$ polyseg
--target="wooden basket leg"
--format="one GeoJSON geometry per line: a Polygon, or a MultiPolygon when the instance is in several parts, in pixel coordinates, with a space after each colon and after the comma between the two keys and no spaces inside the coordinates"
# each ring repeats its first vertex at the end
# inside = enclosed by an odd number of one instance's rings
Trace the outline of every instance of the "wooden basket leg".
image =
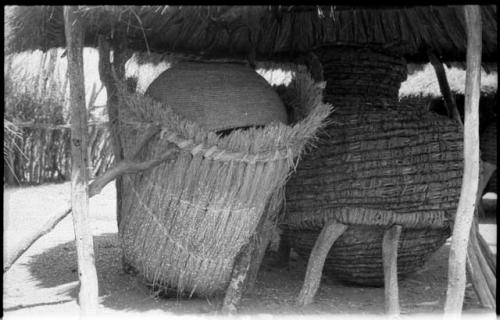
{"type": "Polygon", "coordinates": [[[398,286],[397,269],[397,257],[398,245],[402,227],[397,225],[395,225],[385,231],[383,239],[383,260],[385,299],[385,312],[389,315],[400,315],[398,286]]]}
{"type": "Polygon", "coordinates": [[[325,260],[333,244],[344,232],[347,228],[347,226],[333,221],[328,221],[323,228],[318,237],[310,255],[307,267],[304,283],[297,299],[297,305],[302,306],[312,303],[315,295],[319,287],[325,260]]]}
{"type": "Polygon", "coordinates": [[[221,310],[224,313],[236,313],[241,300],[250,268],[252,255],[255,247],[255,240],[251,239],[240,251],[235,260],[231,276],[231,280],[227,289],[221,310]]]}

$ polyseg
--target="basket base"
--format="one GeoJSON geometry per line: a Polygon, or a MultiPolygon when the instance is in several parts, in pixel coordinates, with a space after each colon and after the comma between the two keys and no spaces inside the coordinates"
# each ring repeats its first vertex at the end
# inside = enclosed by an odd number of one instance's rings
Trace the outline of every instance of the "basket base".
{"type": "MultiPolygon", "coordinates": [[[[325,261],[324,270],[325,274],[350,284],[379,287],[384,285],[384,278],[382,252],[382,240],[385,229],[368,226],[350,226],[344,233],[333,245],[325,261]]],[[[398,274],[399,280],[422,268],[428,258],[442,246],[451,234],[451,229],[448,227],[440,229],[404,229],[401,234],[398,250],[398,274]]],[[[283,235],[289,242],[292,248],[303,258],[307,260],[319,234],[320,230],[286,230],[283,235]]]]}

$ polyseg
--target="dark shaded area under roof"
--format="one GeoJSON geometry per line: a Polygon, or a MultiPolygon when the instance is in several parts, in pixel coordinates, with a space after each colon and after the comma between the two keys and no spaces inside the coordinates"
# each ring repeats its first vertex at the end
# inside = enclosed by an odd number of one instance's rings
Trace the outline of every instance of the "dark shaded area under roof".
{"type": "MultiPolygon", "coordinates": [[[[294,59],[298,54],[309,51],[320,45],[351,43],[366,45],[382,44],[404,55],[410,62],[427,62],[427,48],[431,48],[446,61],[464,61],[467,41],[465,20],[462,6],[387,6],[376,9],[372,6],[355,7],[343,6],[337,7],[327,6],[90,6],[81,6],[80,18],[85,20],[85,46],[96,47],[99,33],[109,36],[121,33],[127,36],[128,47],[134,50],[163,53],[170,52],[214,58],[246,58],[251,52],[255,52],[257,60],[285,61],[294,59]]],[[[63,14],[62,6],[6,7],[6,53],[65,46],[63,14]]],[[[495,5],[482,6],[483,36],[483,61],[497,61],[497,22],[495,5]]]]}

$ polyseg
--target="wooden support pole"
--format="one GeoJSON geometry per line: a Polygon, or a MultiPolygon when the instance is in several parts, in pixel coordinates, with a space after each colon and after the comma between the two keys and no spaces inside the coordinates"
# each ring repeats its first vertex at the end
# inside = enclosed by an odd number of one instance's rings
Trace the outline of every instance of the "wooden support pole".
{"type": "Polygon", "coordinates": [[[457,210],[450,249],[447,293],[444,311],[446,319],[455,319],[460,317],[464,298],[466,279],[466,255],[471,225],[476,204],[479,180],[480,159],[479,154],[479,104],[481,73],[480,74],[482,39],[481,13],[479,5],[468,5],[464,8],[467,27],[467,63],[464,114],[464,171],[460,198],[457,210]]]}
{"type": "MultiPolygon", "coordinates": [[[[109,129],[115,161],[118,162],[124,159],[123,150],[119,133],[119,128],[118,124],[119,118],[119,112],[118,103],[119,105],[118,94],[116,84],[112,75],[113,73],[112,66],[110,58],[111,50],[109,42],[101,34],[98,39],[98,46],[99,58],[98,67],[100,79],[106,89],[107,97],[107,101],[106,106],[109,119],[109,129]]],[[[117,206],[117,223],[120,227],[122,200],[122,180],[120,176],[116,180],[117,206]]]]}
{"type": "Polygon", "coordinates": [[[240,303],[243,293],[248,273],[250,269],[252,253],[253,253],[255,246],[255,240],[253,236],[248,243],[241,249],[235,260],[231,276],[231,279],[225,295],[221,309],[222,313],[235,313],[240,303]]]}
{"type": "Polygon", "coordinates": [[[246,245],[242,247],[240,251],[235,259],[230,282],[227,289],[221,310],[224,313],[236,313],[245,290],[253,288],[253,282],[255,282],[259,268],[270,238],[270,234],[266,228],[269,228],[271,220],[269,218],[271,213],[269,207],[269,201],[264,210],[264,214],[261,216],[253,234],[246,245]]]}
{"type": "Polygon", "coordinates": [[[71,199],[78,263],[78,272],[80,283],[79,302],[82,315],[96,315],[98,303],[98,284],[94,258],[93,236],[89,221],[88,202],[88,179],[87,166],[88,162],[87,149],[88,130],[87,125],[87,113],[85,101],[85,92],[83,68],[83,26],[76,12],[78,8],[74,6],[64,6],[65,31],[68,56],[68,71],[70,87],[71,131],[71,148],[72,160],[71,183],[71,199]]]}
{"type": "Polygon", "coordinates": [[[400,225],[395,225],[385,231],[382,245],[384,278],[385,302],[385,313],[389,315],[400,315],[397,267],[397,257],[399,240],[402,228],[400,225]]]}
{"type": "Polygon", "coordinates": [[[455,99],[450,89],[445,70],[442,63],[439,59],[430,48],[427,52],[430,61],[434,68],[438,81],[440,88],[441,93],[443,97],[447,111],[448,116],[456,121],[463,127],[462,121],[456,105],[455,99]]]}
{"type": "Polygon", "coordinates": [[[315,295],[319,287],[325,260],[333,244],[344,232],[347,228],[347,225],[341,224],[331,220],[325,224],[318,237],[310,255],[303,285],[299,294],[297,301],[297,305],[304,306],[312,303],[315,295]]]}

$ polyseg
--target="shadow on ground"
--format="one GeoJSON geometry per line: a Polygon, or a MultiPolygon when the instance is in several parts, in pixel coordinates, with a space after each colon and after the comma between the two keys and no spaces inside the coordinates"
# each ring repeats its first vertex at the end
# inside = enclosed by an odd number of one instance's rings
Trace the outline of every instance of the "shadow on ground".
{"type": "MultiPolygon", "coordinates": [[[[243,297],[240,313],[245,314],[265,313],[282,314],[345,314],[357,313],[382,315],[384,311],[384,289],[346,285],[332,278],[323,277],[322,284],[313,304],[302,308],[295,307],[294,302],[300,290],[305,272],[305,261],[294,255],[288,268],[273,267],[273,252],[265,256],[254,290],[243,297]]],[[[124,311],[147,311],[160,310],[182,314],[199,314],[203,313],[216,314],[222,301],[221,297],[208,299],[194,298],[189,300],[159,298],[137,277],[124,273],[121,264],[121,250],[117,234],[105,233],[94,237],[94,245],[101,303],[106,308],[124,311]]],[[[450,245],[445,245],[435,253],[423,269],[400,282],[400,302],[403,314],[409,312],[439,312],[443,308],[447,282],[447,259],[450,245]]],[[[39,282],[38,286],[42,288],[51,288],[64,285],[78,280],[75,243],[71,241],[49,249],[39,255],[33,256],[29,266],[30,273],[39,282]]],[[[473,306],[478,303],[470,287],[465,301],[473,306]]],[[[78,293],[78,286],[65,293],[76,300],[78,293]]]]}

